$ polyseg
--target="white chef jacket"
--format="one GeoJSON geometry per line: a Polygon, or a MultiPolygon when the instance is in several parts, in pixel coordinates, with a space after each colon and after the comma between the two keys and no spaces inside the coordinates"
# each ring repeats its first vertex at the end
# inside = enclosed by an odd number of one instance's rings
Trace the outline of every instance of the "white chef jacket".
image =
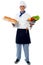
{"type": "Polygon", "coordinates": [[[26,20],[31,17],[29,14],[25,12],[22,16],[18,16],[21,14],[20,13],[16,15],[16,18],[15,18],[18,22],[16,25],[17,28],[22,29],[26,29],[26,28],[30,29],[30,26],[29,22],[31,22],[26,20]]]}

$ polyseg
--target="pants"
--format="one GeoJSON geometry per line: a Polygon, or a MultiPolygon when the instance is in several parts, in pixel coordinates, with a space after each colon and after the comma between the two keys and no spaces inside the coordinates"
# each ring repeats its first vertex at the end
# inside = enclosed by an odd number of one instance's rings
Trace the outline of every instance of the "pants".
{"type": "Polygon", "coordinates": [[[22,44],[17,44],[17,58],[20,59],[21,57],[21,51],[22,45],[23,45],[24,52],[25,56],[26,59],[24,60],[29,61],[29,44],[22,44]]]}

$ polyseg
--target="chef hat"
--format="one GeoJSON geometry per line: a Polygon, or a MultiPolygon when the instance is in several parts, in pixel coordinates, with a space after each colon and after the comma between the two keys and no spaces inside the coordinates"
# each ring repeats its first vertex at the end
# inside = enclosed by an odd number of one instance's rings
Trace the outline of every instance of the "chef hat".
{"type": "Polygon", "coordinates": [[[25,6],[26,8],[26,5],[24,1],[21,1],[19,6],[25,6]]]}

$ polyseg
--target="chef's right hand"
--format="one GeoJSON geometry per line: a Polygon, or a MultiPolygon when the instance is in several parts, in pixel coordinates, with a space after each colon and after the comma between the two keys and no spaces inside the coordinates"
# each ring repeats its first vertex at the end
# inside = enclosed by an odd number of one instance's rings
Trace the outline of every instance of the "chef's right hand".
{"type": "Polygon", "coordinates": [[[16,25],[12,23],[13,28],[14,26],[16,25]]]}

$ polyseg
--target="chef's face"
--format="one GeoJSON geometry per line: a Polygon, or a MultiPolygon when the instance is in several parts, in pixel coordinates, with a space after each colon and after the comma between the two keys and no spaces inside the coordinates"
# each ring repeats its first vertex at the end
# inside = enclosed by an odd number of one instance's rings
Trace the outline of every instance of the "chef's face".
{"type": "Polygon", "coordinates": [[[25,6],[20,6],[20,11],[24,11],[25,10],[25,6]]]}

